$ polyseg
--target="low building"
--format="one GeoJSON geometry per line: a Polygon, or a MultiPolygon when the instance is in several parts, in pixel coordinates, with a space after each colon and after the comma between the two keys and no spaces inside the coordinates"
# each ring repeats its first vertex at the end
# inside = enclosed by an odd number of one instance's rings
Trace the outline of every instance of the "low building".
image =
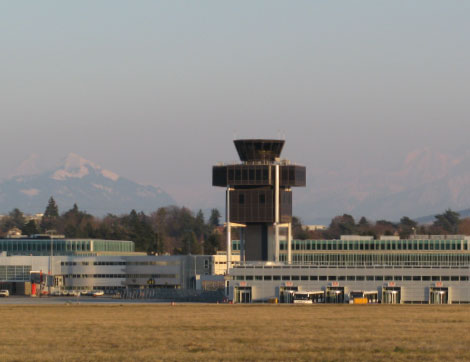
{"type": "MultiPolygon", "coordinates": [[[[32,282],[38,283],[51,284],[54,290],[63,289],[80,291],[97,289],[112,293],[131,288],[161,288],[184,289],[202,289],[209,290],[217,286],[223,289],[224,274],[227,266],[221,263],[226,259],[225,255],[147,255],[139,253],[115,253],[111,255],[95,252],[91,248],[90,252],[71,255],[27,255],[9,255],[5,252],[0,253],[0,289],[9,289],[12,294],[24,294],[28,288],[27,284],[32,282]],[[214,276],[219,277],[210,279],[214,276]]],[[[236,258],[233,263],[237,263],[236,258]]]]}
{"type": "Polygon", "coordinates": [[[302,225],[302,230],[307,231],[314,231],[321,230],[325,230],[328,228],[324,225],[302,225]]]}
{"type": "Polygon", "coordinates": [[[18,228],[17,227],[13,227],[7,231],[6,237],[10,239],[13,238],[23,238],[28,236],[22,235],[22,231],[18,228]]]}
{"type": "Polygon", "coordinates": [[[312,291],[322,295],[321,302],[345,302],[352,301],[354,295],[363,294],[373,295],[370,300],[385,303],[470,303],[470,237],[455,236],[446,238],[408,239],[388,239],[382,240],[347,238],[339,240],[292,240],[292,264],[287,263],[287,246],[281,242],[280,263],[264,262],[243,263],[232,268],[229,273],[228,282],[229,298],[236,302],[261,302],[276,298],[282,301],[290,300],[285,296],[294,291],[312,291]]]}

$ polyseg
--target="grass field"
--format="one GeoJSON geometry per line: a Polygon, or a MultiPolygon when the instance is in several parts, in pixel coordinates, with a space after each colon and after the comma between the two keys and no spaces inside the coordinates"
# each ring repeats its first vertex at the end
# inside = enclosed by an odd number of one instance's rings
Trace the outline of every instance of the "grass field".
{"type": "Polygon", "coordinates": [[[335,360],[470,360],[470,306],[393,306],[377,305],[373,306],[329,305],[299,306],[289,305],[149,305],[114,305],[0,306],[0,361],[31,360],[102,360],[109,361],[132,360],[335,360]]]}

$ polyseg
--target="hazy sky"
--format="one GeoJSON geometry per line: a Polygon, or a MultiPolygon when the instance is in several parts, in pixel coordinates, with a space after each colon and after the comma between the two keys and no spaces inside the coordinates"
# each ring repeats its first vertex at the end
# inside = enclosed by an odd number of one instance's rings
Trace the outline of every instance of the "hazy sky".
{"type": "MultiPolygon", "coordinates": [[[[470,130],[470,2],[466,1],[217,1],[5,1],[0,1],[0,102],[1,140],[0,177],[4,177],[33,152],[56,161],[72,151],[124,176],[140,182],[160,185],[181,203],[194,207],[206,207],[216,202],[223,203],[223,195],[211,187],[211,166],[217,162],[237,160],[232,138],[274,137],[285,136],[287,142],[283,156],[304,164],[309,168],[376,167],[385,169],[397,167],[409,151],[427,146],[449,153],[467,147],[470,130]]],[[[315,180],[309,180],[308,187],[315,187],[315,180]]]]}

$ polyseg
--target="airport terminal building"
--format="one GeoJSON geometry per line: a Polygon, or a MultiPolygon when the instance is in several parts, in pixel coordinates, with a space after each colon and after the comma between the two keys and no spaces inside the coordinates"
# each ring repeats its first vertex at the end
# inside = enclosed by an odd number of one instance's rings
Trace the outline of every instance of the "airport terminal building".
{"type": "Polygon", "coordinates": [[[42,235],[30,238],[20,237],[0,239],[0,289],[9,289],[12,294],[27,294],[31,292],[33,284],[46,285],[55,290],[101,290],[111,293],[133,290],[220,290],[234,303],[249,303],[275,301],[290,303],[299,298],[308,303],[420,303],[443,304],[470,303],[470,237],[459,235],[415,235],[405,240],[394,236],[382,237],[377,240],[367,236],[346,235],[337,240],[294,240],[291,235],[292,207],[292,188],[306,186],[306,168],[280,158],[284,140],[235,140],[241,163],[213,166],[213,186],[226,187],[226,243],[228,252],[215,255],[148,255],[136,252],[133,241],[117,240],[79,239],[42,235]]]}
{"type": "MultiPolygon", "coordinates": [[[[62,237],[47,238],[43,237],[24,238],[0,239],[0,289],[8,289],[11,294],[29,295],[31,291],[31,284],[43,284],[43,290],[51,285],[53,291],[62,290],[84,291],[89,290],[102,290],[108,293],[114,293],[129,289],[144,288],[194,289],[204,287],[204,279],[219,275],[223,289],[223,275],[226,269],[226,255],[149,255],[135,251],[134,242],[123,240],[69,239],[62,237]]],[[[235,256],[232,263],[236,263],[240,260],[235,256]]]]}
{"type": "Polygon", "coordinates": [[[267,301],[272,298],[278,298],[282,302],[289,302],[293,292],[300,291],[309,291],[316,296],[316,302],[338,303],[352,302],[355,296],[367,297],[369,302],[396,303],[470,303],[470,238],[462,236],[421,236],[411,239],[386,238],[379,240],[356,236],[348,236],[340,240],[293,240],[292,245],[293,263],[286,263],[287,255],[281,251],[282,262],[243,263],[230,270],[229,292],[232,299],[238,302],[267,301]]]}
{"type": "Polygon", "coordinates": [[[27,294],[34,274],[43,273],[46,277],[50,268],[56,288],[66,290],[102,290],[112,293],[134,288],[202,289],[207,282],[223,288],[224,277],[227,297],[235,302],[266,302],[276,297],[281,302],[292,302],[294,292],[308,291],[316,303],[348,303],[360,294],[370,302],[393,303],[470,303],[470,238],[463,236],[418,236],[413,239],[383,238],[379,241],[364,237],[346,236],[339,240],[291,240],[292,262],[287,262],[286,240],[281,240],[280,261],[250,261],[240,262],[238,251],[232,250],[232,264],[227,275],[223,276],[226,270],[226,255],[190,255],[160,256],[118,252],[113,256],[111,251],[104,255],[75,255],[59,254],[47,255],[49,240],[44,240],[44,255],[23,255],[19,252],[5,251],[0,254],[0,289],[9,289],[12,294],[27,294]]]}
{"type": "Polygon", "coordinates": [[[291,186],[306,186],[305,167],[296,165],[287,160],[281,160],[280,155],[284,144],[282,140],[251,139],[234,141],[241,163],[233,165],[218,165],[213,167],[213,186],[226,186],[226,208],[227,242],[228,250],[234,246],[240,253],[241,263],[227,271],[226,292],[230,300],[240,303],[265,302],[276,299],[281,302],[292,302],[298,294],[314,303],[343,303],[356,301],[374,303],[470,303],[470,261],[469,238],[465,236],[415,236],[411,239],[401,240],[397,237],[382,237],[378,241],[366,236],[345,236],[338,240],[292,240],[291,233],[292,207],[292,195],[291,186]],[[234,243],[229,232],[232,227],[240,228],[240,240],[234,243]],[[266,169],[264,176],[256,173],[258,168],[266,169]],[[280,229],[287,230],[284,236],[280,235],[280,229]]]}

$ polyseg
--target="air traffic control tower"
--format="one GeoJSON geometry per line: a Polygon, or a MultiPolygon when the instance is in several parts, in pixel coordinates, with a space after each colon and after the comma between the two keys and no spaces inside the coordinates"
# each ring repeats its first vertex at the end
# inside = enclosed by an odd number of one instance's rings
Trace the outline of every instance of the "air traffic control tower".
{"type": "Polygon", "coordinates": [[[288,263],[291,262],[292,186],[306,186],[306,170],[304,166],[292,164],[287,160],[281,160],[280,156],[285,140],[263,139],[244,139],[234,141],[241,163],[228,165],[218,165],[213,167],[213,186],[226,187],[226,216],[227,238],[227,271],[231,264],[231,236],[232,228],[240,228],[240,261],[279,261],[279,233],[281,228],[287,231],[288,263]]]}

